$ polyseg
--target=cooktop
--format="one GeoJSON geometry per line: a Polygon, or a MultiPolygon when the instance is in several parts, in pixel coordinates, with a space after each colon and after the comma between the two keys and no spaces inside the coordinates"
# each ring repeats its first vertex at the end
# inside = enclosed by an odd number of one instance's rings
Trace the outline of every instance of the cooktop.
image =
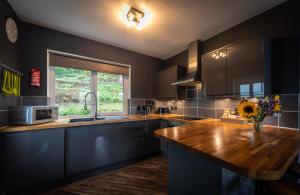
{"type": "Polygon", "coordinates": [[[175,119],[188,120],[200,120],[205,118],[194,117],[190,116],[181,116],[177,117],[171,117],[175,119]]]}

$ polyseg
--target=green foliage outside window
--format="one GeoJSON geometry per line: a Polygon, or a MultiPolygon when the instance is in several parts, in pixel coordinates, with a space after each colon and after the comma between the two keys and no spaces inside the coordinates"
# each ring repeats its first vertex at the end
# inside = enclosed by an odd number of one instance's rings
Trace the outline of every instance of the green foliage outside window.
{"type": "MultiPolygon", "coordinates": [[[[59,107],[59,116],[90,115],[91,113],[91,105],[89,105],[87,110],[84,110],[84,97],[87,93],[91,91],[92,81],[92,72],[90,71],[81,70],[59,67],[55,67],[55,99],[56,103],[59,107]]],[[[123,77],[120,75],[116,75],[104,73],[97,73],[97,85],[98,107],[98,112],[123,112],[123,77]]],[[[89,95],[87,99],[88,104],[91,104],[91,96],[89,95]]]]}
{"type": "Polygon", "coordinates": [[[98,82],[97,89],[99,97],[98,110],[101,112],[123,112],[123,77],[120,75],[116,75],[104,73],[97,73],[97,84],[98,82]]]}

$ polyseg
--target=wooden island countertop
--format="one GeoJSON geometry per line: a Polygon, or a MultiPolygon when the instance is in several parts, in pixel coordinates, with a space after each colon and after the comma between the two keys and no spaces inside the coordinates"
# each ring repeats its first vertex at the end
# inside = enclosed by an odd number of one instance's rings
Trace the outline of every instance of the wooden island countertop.
{"type": "Polygon", "coordinates": [[[162,129],[155,131],[155,135],[160,139],[164,139],[178,146],[181,146],[190,151],[198,154],[214,162],[220,166],[231,170],[239,174],[253,179],[264,180],[276,180],[282,177],[291,163],[296,157],[300,149],[300,134],[295,130],[265,126],[261,132],[256,132],[251,124],[247,125],[232,124],[220,122],[219,120],[212,119],[208,120],[195,121],[194,125],[170,128],[162,129]]]}

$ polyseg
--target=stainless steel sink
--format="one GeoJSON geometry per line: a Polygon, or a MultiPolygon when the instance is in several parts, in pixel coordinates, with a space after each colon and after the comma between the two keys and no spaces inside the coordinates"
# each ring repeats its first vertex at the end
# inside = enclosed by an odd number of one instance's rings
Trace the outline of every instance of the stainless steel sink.
{"type": "Polygon", "coordinates": [[[80,118],[70,119],[69,123],[84,122],[99,120],[115,120],[126,119],[129,117],[125,116],[102,116],[104,117],[95,118],[97,119],[93,118],[80,118]]]}
{"type": "Polygon", "coordinates": [[[126,116],[106,116],[102,117],[96,120],[117,120],[124,119],[128,119],[128,117],[126,116]]]}
{"type": "Polygon", "coordinates": [[[73,118],[75,119],[70,119],[70,121],[68,122],[72,123],[81,122],[94,121],[94,118],[73,118]]]}

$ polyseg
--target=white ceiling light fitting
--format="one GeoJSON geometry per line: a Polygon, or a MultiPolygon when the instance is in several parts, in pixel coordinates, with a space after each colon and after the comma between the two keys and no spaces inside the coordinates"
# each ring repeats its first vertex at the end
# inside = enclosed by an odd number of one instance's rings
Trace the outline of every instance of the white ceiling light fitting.
{"type": "Polygon", "coordinates": [[[141,11],[135,8],[131,7],[126,16],[129,23],[127,23],[127,26],[130,27],[135,25],[139,31],[140,30],[142,29],[141,23],[143,19],[145,14],[141,11]]]}

